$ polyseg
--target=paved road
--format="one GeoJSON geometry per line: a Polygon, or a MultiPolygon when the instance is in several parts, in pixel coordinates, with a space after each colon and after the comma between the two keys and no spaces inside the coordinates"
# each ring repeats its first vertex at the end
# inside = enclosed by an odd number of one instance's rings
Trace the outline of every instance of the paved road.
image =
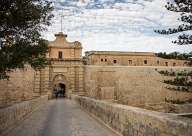
{"type": "Polygon", "coordinates": [[[58,100],[53,100],[49,101],[47,105],[35,112],[19,126],[18,126],[9,133],[8,136],[117,136],[110,130],[92,118],[85,112],[81,110],[79,106],[72,101],[67,99],[56,99],[58,100]]]}

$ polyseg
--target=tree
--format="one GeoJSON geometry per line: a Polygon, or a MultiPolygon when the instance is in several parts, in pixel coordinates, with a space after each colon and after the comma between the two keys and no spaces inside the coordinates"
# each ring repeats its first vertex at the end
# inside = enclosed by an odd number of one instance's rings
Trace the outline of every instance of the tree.
{"type": "Polygon", "coordinates": [[[186,60],[191,61],[192,56],[192,52],[186,53],[173,52],[168,54],[165,52],[164,53],[160,52],[155,54],[157,55],[156,56],[167,59],[171,59],[186,60]]]}
{"type": "MultiPolygon", "coordinates": [[[[173,0],[175,1],[171,3],[169,1],[166,6],[167,10],[180,13],[181,17],[180,16],[179,20],[184,23],[180,25],[176,28],[170,28],[167,30],[155,30],[155,32],[162,34],[167,34],[165,35],[177,33],[184,32],[192,30],[192,0],[173,0]]],[[[192,44],[192,35],[190,34],[179,34],[178,39],[172,42],[179,45],[192,44]]]]}
{"type": "Polygon", "coordinates": [[[50,25],[51,18],[53,17],[52,12],[53,8],[50,2],[46,0],[0,0],[0,79],[8,78],[7,72],[11,71],[17,68],[23,68],[27,64],[31,65],[34,69],[43,68],[47,63],[47,59],[46,61],[45,55],[48,49],[47,42],[40,36],[42,31],[46,30],[46,27],[50,25]]]}
{"type": "MultiPolygon", "coordinates": [[[[184,23],[180,25],[176,28],[170,28],[167,30],[155,30],[155,32],[168,35],[170,34],[179,33],[183,32],[183,33],[184,34],[179,34],[178,39],[174,41],[171,41],[175,44],[181,45],[192,44],[192,34],[185,34],[184,32],[188,32],[188,31],[192,30],[192,0],[174,0],[172,3],[168,2],[166,6],[167,10],[180,13],[181,17],[180,16],[179,20],[184,23]]],[[[184,71],[180,73],[177,73],[177,76],[172,80],[165,80],[164,83],[165,83],[176,86],[176,88],[174,87],[169,87],[168,89],[179,91],[184,91],[191,92],[192,87],[191,84],[192,84],[191,80],[192,76],[192,72],[190,71],[184,71]]],[[[159,55],[163,57],[165,57],[177,59],[185,59],[189,61],[188,64],[188,65],[192,65],[192,61],[191,58],[192,52],[188,53],[190,54],[183,53],[185,54],[181,54],[177,52],[175,52],[168,54],[164,54],[160,53],[159,55]]],[[[175,100],[169,102],[176,103],[181,103],[181,101],[175,100]]],[[[182,103],[189,102],[191,102],[191,100],[188,100],[184,102],[182,100],[182,103]]],[[[162,72],[160,73],[164,73],[166,72],[162,72]]],[[[168,102],[170,101],[165,100],[168,102]]]]}

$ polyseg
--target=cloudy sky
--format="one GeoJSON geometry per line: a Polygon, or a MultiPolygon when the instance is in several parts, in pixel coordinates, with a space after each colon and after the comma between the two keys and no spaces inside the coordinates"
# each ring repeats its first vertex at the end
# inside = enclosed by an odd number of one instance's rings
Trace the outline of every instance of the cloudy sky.
{"type": "Polygon", "coordinates": [[[61,15],[63,15],[63,30],[68,36],[68,41],[75,41],[77,40],[81,42],[84,48],[84,51],[95,50],[135,51],[145,51],[160,52],[164,51],[169,52],[175,51],[186,52],[192,51],[192,46],[182,46],[174,45],[170,42],[178,36],[176,35],[171,35],[167,36],[161,35],[154,33],[154,29],[163,28],[173,27],[180,23],[176,18],[180,15],[167,11],[164,7],[165,3],[166,5],[166,0],[52,0],[55,9],[54,12],[55,17],[52,22],[52,26],[49,27],[48,32],[44,33],[44,37],[49,40],[54,40],[54,33],[61,32],[61,15]]]}

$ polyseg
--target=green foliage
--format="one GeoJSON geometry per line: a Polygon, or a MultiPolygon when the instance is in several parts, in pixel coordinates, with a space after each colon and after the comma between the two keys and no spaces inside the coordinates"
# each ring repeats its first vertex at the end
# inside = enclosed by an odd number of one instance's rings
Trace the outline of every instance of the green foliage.
{"type": "Polygon", "coordinates": [[[165,52],[160,52],[155,54],[157,55],[155,56],[160,57],[166,59],[173,59],[182,60],[186,60],[186,65],[191,66],[192,66],[192,52],[186,53],[173,52],[168,54],[165,52]]]}
{"type": "Polygon", "coordinates": [[[43,0],[0,0],[0,79],[4,78],[8,78],[7,72],[17,68],[24,68],[25,64],[30,64],[33,68],[38,69],[44,67],[48,63],[45,57],[45,55],[48,50],[48,45],[47,41],[41,38],[41,32],[47,29],[45,28],[50,25],[50,21],[53,16],[51,13],[53,9],[50,2],[43,0]]]}
{"type": "Polygon", "coordinates": [[[187,72],[185,71],[181,71],[177,73],[177,76],[190,76],[191,78],[192,74],[192,71],[187,72]]]}
{"type": "Polygon", "coordinates": [[[187,81],[189,80],[185,77],[177,77],[173,80],[164,80],[164,84],[165,83],[172,85],[181,86],[185,86],[192,87],[192,82],[191,81],[187,81]]]}
{"type": "MultiPolygon", "coordinates": [[[[192,10],[191,5],[192,7],[192,1],[190,0],[174,0],[172,3],[168,2],[166,6],[167,10],[174,12],[180,13],[181,17],[178,19],[183,23],[176,28],[170,28],[166,30],[155,30],[155,32],[162,34],[168,35],[170,34],[179,33],[192,30],[192,10]]],[[[188,44],[192,44],[192,35],[190,34],[180,34],[177,40],[173,41],[173,43],[181,45],[188,44]]]]}
{"type": "MultiPolygon", "coordinates": [[[[172,43],[180,45],[192,44],[192,35],[190,34],[186,34],[183,32],[187,32],[191,30],[192,30],[192,0],[173,0],[173,1],[166,3],[168,4],[164,7],[168,8],[166,9],[173,12],[180,13],[180,18],[177,20],[179,20],[183,23],[180,25],[179,25],[175,28],[169,28],[166,30],[155,30],[156,33],[167,35],[172,34],[179,33],[177,40],[172,41],[172,43]]],[[[176,74],[177,76],[172,80],[166,80],[163,82],[172,85],[177,86],[177,89],[174,88],[174,90],[178,91],[182,91],[191,92],[190,90],[192,89],[192,72],[187,72],[189,73],[183,72],[181,72],[176,74]]],[[[183,53],[185,54],[181,54],[177,52],[175,52],[170,54],[162,53],[158,53],[157,56],[160,57],[168,59],[173,59],[188,60],[188,65],[191,66],[192,64],[192,52],[188,53],[190,54],[183,53]]],[[[180,104],[187,103],[185,102],[187,101],[174,100],[164,100],[171,103],[180,104]]],[[[165,74],[163,75],[169,76],[170,74],[166,72],[161,72],[161,74],[165,74]]],[[[192,98],[191,100],[188,100],[187,102],[192,102],[192,98]]]]}
{"type": "Polygon", "coordinates": [[[159,73],[165,76],[176,76],[176,73],[174,72],[170,72],[166,70],[164,71],[158,71],[159,73]]]}
{"type": "Polygon", "coordinates": [[[170,71],[164,70],[166,71],[157,71],[161,74],[165,76],[172,76],[175,78],[171,80],[164,80],[163,82],[167,84],[172,85],[172,86],[165,87],[167,88],[167,89],[176,91],[187,92],[192,92],[192,71],[187,72],[186,70],[178,72],[170,71]]]}
{"type": "Polygon", "coordinates": [[[167,59],[173,59],[182,60],[186,60],[191,61],[192,56],[192,52],[188,53],[184,53],[174,52],[168,54],[165,52],[159,52],[161,53],[156,53],[156,56],[167,59]]]}
{"type": "Polygon", "coordinates": [[[182,86],[179,86],[175,87],[166,87],[167,89],[175,91],[186,92],[192,92],[192,89],[191,91],[190,87],[182,86]]]}
{"type": "Polygon", "coordinates": [[[185,100],[185,101],[177,99],[175,100],[171,100],[165,99],[165,103],[166,102],[174,104],[181,104],[192,103],[192,99],[185,100]]]}

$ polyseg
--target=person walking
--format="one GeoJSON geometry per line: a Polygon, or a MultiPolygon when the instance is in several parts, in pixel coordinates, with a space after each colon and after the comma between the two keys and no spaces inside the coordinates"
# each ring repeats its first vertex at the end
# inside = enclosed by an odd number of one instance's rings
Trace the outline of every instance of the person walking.
{"type": "Polygon", "coordinates": [[[58,96],[58,92],[56,88],[54,88],[54,93],[56,100],[58,96]]]}

